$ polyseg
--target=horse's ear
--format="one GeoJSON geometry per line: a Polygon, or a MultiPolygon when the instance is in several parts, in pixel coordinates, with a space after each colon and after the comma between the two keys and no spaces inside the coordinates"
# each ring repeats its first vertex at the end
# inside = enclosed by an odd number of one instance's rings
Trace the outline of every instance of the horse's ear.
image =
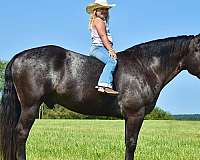
{"type": "Polygon", "coordinates": [[[197,44],[199,44],[200,42],[200,34],[199,34],[195,36],[195,39],[194,39],[197,44]]]}
{"type": "Polygon", "coordinates": [[[195,38],[200,39],[200,34],[199,34],[195,36],[195,38]]]}
{"type": "Polygon", "coordinates": [[[194,44],[196,49],[200,50],[200,34],[199,34],[195,36],[194,40],[194,44]]]}

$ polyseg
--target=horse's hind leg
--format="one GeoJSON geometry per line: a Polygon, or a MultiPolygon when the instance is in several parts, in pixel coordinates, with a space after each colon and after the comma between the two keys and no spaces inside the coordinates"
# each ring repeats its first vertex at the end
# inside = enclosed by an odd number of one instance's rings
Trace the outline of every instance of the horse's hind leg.
{"type": "Polygon", "coordinates": [[[35,105],[23,107],[23,105],[22,104],[21,114],[18,123],[16,127],[16,154],[17,160],[26,160],[26,141],[28,137],[29,133],[30,130],[34,122],[36,117],[37,117],[39,109],[39,105],[36,105],[35,103],[35,105]]]}
{"type": "Polygon", "coordinates": [[[144,119],[145,110],[146,109],[142,108],[138,110],[140,111],[134,112],[136,113],[127,114],[127,116],[125,120],[125,141],[126,147],[125,160],[133,160],[134,158],[134,154],[136,147],[137,143],[138,135],[144,119]]]}

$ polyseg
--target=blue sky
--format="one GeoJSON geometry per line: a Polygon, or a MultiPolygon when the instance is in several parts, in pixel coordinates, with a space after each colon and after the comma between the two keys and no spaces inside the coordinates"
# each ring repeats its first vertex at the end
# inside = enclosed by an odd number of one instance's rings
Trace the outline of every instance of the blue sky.
{"type": "MultiPolygon", "coordinates": [[[[90,46],[90,36],[88,32],[88,16],[85,10],[86,5],[93,1],[87,0],[62,0],[56,1],[42,0],[36,0],[32,1],[22,0],[14,1],[9,0],[0,2],[0,60],[10,60],[12,56],[21,51],[30,48],[51,44],[58,45],[71,50],[84,54],[88,53],[90,46]]],[[[114,47],[117,51],[121,51],[134,45],[144,42],[156,39],[182,35],[195,35],[200,33],[199,9],[200,1],[198,0],[185,1],[181,0],[170,0],[166,1],[154,0],[142,0],[138,1],[128,0],[112,0],[111,3],[117,4],[117,6],[110,10],[110,26],[114,41],[114,47]]],[[[163,89],[156,105],[174,114],[185,113],[200,113],[200,99],[199,101],[200,82],[197,78],[190,75],[187,71],[183,71],[163,89]]]]}

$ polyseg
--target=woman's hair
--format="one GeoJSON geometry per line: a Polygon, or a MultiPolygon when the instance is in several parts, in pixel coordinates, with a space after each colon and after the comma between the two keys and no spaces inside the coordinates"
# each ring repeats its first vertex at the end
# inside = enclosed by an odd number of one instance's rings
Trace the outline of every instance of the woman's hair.
{"type": "MultiPolygon", "coordinates": [[[[90,14],[88,26],[89,31],[92,27],[94,20],[97,16],[96,15],[96,9],[91,13],[90,14]]],[[[108,15],[106,18],[106,23],[108,23],[109,19],[109,12],[108,15]]]]}

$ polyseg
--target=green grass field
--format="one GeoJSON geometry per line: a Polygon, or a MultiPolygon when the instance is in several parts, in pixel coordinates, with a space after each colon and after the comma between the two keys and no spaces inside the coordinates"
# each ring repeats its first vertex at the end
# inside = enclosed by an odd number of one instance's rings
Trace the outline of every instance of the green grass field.
{"type": "MultiPolygon", "coordinates": [[[[124,160],[124,121],[118,120],[37,120],[34,125],[30,133],[27,145],[27,159],[30,160],[124,160]]],[[[136,153],[136,160],[200,160],[200,122],[194,121],[153,121],[149,120],[144,122],[139,138],[136,153]]]]}

